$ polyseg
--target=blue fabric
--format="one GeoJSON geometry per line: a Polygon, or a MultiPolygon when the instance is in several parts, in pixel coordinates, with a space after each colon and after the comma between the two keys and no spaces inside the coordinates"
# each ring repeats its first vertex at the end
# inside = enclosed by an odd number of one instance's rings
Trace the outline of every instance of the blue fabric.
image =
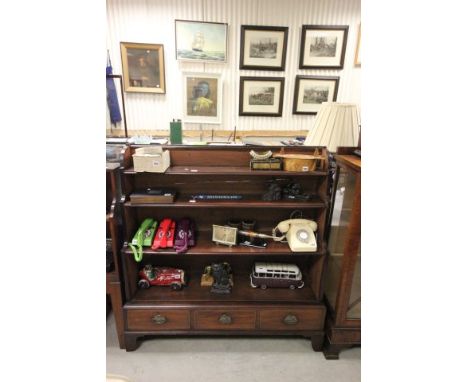
{"type": "MultiPolygon", "coordinates": [[[[115,83],[113,78],[106,78],[107,100],[110,115],[111,123],[114,125],[121,121],[122,119],[120,111],[115,83]]],[[[106,75],[112,75],[112,67],[109,60],[106,69],[106,75]]]]}

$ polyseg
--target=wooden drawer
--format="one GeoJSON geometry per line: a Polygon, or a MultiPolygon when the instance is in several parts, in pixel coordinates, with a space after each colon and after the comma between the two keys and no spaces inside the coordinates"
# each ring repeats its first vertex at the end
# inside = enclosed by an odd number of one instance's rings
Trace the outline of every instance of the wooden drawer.
{"type": "Polygon", "coordinates": [[[223,310],[198,310],[194,312],[194,327],[197,329],[220,330],[242,330],[255,329],[256,314],[255,310],[223,310]]]}
{"type": "Polygon", "coordinates": [[[141,331],[148,330],[152,331],[180,329],[190,329],[190,311],[181,309],[180,310],[152,309],[129,309],[127,312],[127,328],[130,330],[141,331]]]}
{"type": "Polygon", "coordinates": [[[285,308],[277,309],[265,309],[259,310],[259,328],[265,330],[321,330],[324,326],[325,312],[325,307],[321,306],[315,307],[299,308],[283,309],[285,308]]]}

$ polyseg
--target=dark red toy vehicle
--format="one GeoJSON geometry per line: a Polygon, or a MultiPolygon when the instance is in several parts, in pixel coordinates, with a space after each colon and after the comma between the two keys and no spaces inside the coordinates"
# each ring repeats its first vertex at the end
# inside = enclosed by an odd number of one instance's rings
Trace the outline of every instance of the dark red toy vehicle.
{"type": "Polygon", "coordinates": [[[181,269],[172,268],[166,267],[154,267],[151,265],[146,265],[139,273],[140,279],[138,283],[138,286],[145,289],[151,286],[170,286],[174,290],[181,290],[186,283],[185,272],[181,269]]]}

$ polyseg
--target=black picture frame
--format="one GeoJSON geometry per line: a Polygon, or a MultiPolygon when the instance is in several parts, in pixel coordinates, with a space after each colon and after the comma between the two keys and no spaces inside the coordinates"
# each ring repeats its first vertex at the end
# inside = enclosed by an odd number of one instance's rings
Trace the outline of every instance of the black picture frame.
{"type": "Polygon", "coordinates": [[[240,76],[240,83],[239,108],[239,116],[257,116],[278,117],[282,117],[285,77],[258,77],[240,76]],[[249,104],[247,108],[244,107],[244,102],[247,96],[249,97],[249,104]],[[276,92],[274,89],[278,89],[279,93],[278,97],[275,96],[276,92]],[[250,100],[255,100],[255,103],[250,104],[250,100]],[[250,96],[245,93],[250,91],[250,96]],[[273,94],[271,94],[271,90],[273,87],[273,94]],[[257,93],[252,92],[257,91],[257,93]]]}
{"type": "Polygon", "coordinates": [[[317,76],[297,75],[295,81],[293,105],[293,114],[312,115],[316,115],[322,102],[332,102],[336,101],[337,97],[339,82],[340,77],[332,76],[317,76]],[[312,91],[309,97],[311,100],[317,102],[311,102],[306,108],[304,102],[299,102],[299,96],[305,97],[305,89],[301,92],[301,83],[302,81],[317,85],[323,81],[323,85],[328,85],[328,92],[326,95],[326,99],[321,99],[325,95],[312,91]]]}
{"type": "Polygon", "coordinates": [[[345,25],[303,25],[302,28],[300,49],[299,66],[300,69],[343,69],[346,49],[349,26],[345,25]],[[312,44],[310,40],[315,37],[316,43],[312,44]],[[305,55],[308,50],[309,54],[305,55]]]}
{"type": "Polygon", "coordinates": [[[285,71],[286,56],[288,39],[288,27],[273,26],[241,25],[240,48],[240,59],[239,68],[245,70],[285,71]],[[278,35],[282,35],[279,42],[278,40],[275,47],[272,43],[271,39],[277,39],[278,35]],[[277,50],[279,46],[282,50],[279,55],[277,50]],[[257,42],[255,48],[253,41],[257,42]],[[269,42],[264,40],[270,38],[269,42]],[[267,36],[270,31],[270,37],[267,36]]]}

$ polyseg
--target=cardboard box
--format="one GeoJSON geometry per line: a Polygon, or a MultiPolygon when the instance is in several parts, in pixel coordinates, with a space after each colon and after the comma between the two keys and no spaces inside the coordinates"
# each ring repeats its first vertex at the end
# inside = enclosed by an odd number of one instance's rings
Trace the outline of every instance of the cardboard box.
{"type": "Polygon", "coordinates": [[[162,147],[155,146],[157,147],[145,147],[136,149],[133,155],[134,170],[137,172],[150,172],[161,173],[165,172],[170,165],[170,155],[169,150],[164,150],[163,152],[162,147]]]}

